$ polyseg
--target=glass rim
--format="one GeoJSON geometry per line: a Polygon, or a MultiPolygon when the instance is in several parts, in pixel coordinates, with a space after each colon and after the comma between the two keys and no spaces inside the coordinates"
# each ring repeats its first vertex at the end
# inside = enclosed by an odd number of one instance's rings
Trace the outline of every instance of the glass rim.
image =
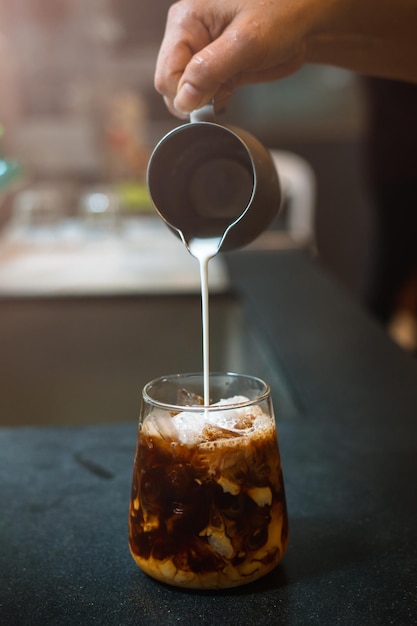
{"type": "Polygon", "coordinates": [[[270,396],[271,390],[269,384],[262,379],[254,375],[231,372],[210,372],[210,378],[229,377],[237,379],[240,378],[251,380],[258,383],[263,387],[263,391],[254,398],[239,402],[217,405],[218,404],[204,405],[193,405],[189,406],[167,403],[154,399],[149,393],[149,388],[154,385],[167,381],[173,381],[183,378],[199,377],[203,379],[203,372],[191,372],[189,373],[169,374],[158,377],[150,381],[143,387],[142,394],[142,398],[146,403],[164,410],[176,412],[187,412],[206,411],[213,412],[239,408],[252,406],[265,400],[270,396]]]}

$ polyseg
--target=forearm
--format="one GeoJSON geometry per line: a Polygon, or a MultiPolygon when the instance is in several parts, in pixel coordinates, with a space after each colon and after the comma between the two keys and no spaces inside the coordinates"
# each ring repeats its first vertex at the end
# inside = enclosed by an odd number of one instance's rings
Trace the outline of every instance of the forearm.
{"type": "MultiPolygon", "coordinates": [[[[311,24],[311,29],[306,38],[306,49],[305,62],[318,63],[341,67],[365,74],[403,80],[417,83],[417,0],[348,0],[330,0],[322,3],[316,0],[322,9],[316,12],[316,18],[311,24]]],[[[311,7],[312,0],[306,0],[311,7]]]]}
{"type": "Polygon", "coordinates": [[[225,105],[234,89],[246,84],[276,80],[293,73],[306,63],[318,63],[337,66],[366,74],[417,82],[417,0],[180,0],[171,7],[155,73],[155,87],[164,97],[168,107],[175,114],[182,116],[213,99],[218,109],[225,105]]]}

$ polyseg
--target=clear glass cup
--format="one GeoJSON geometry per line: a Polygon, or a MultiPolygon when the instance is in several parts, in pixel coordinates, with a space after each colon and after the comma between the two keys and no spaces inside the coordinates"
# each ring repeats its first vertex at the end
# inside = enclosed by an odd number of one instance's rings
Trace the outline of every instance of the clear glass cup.
{"type": "Polygon", "coordinates": [[[231,587],[251,582],[270,572],[282,560],[288,540],[288,524],[285,494],[275,422],[269,386],[261,380],[251,376],[229,373],[210,373],[210,407],[202,406],[203,374],[196,373],[166,376],[153,381],[144,386],[134,467],[129,517],[129,547],[134,560],[143,571],[162,582],[186,588],[211,589],[231,587]]]}

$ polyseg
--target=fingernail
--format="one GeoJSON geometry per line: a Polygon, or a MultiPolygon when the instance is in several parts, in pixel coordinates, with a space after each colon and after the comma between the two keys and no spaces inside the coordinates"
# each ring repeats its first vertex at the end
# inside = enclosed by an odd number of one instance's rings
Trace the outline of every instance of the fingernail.
{"type": "Polygon", "coordinates": [[[199,105],[202,99],[202,95],[199,90],[189,83],[184,83],[181,87],[176,96],[173,103],[176,109],[180,112],[189,113],[196,109],[199,105]]]}

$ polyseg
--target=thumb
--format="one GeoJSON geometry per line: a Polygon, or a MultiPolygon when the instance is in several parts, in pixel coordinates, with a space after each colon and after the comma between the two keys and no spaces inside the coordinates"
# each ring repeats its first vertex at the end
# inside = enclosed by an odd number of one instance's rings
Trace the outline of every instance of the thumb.
{"type": "Polygon", "coordinates": [[[184,70],[178,85],[177,92],[174,102],[174,106],[179,112],[188,113],[208,103],[213,99],[218,103],[224,104],[231,95],[235,86],[239,83],[239,76],[248,69],[253,62],[253,53],[250,54],[250,43],[247,38],[243,39],[236,29],[227,29],[217,39],[196,53],[191,59],[184,70]]]}

